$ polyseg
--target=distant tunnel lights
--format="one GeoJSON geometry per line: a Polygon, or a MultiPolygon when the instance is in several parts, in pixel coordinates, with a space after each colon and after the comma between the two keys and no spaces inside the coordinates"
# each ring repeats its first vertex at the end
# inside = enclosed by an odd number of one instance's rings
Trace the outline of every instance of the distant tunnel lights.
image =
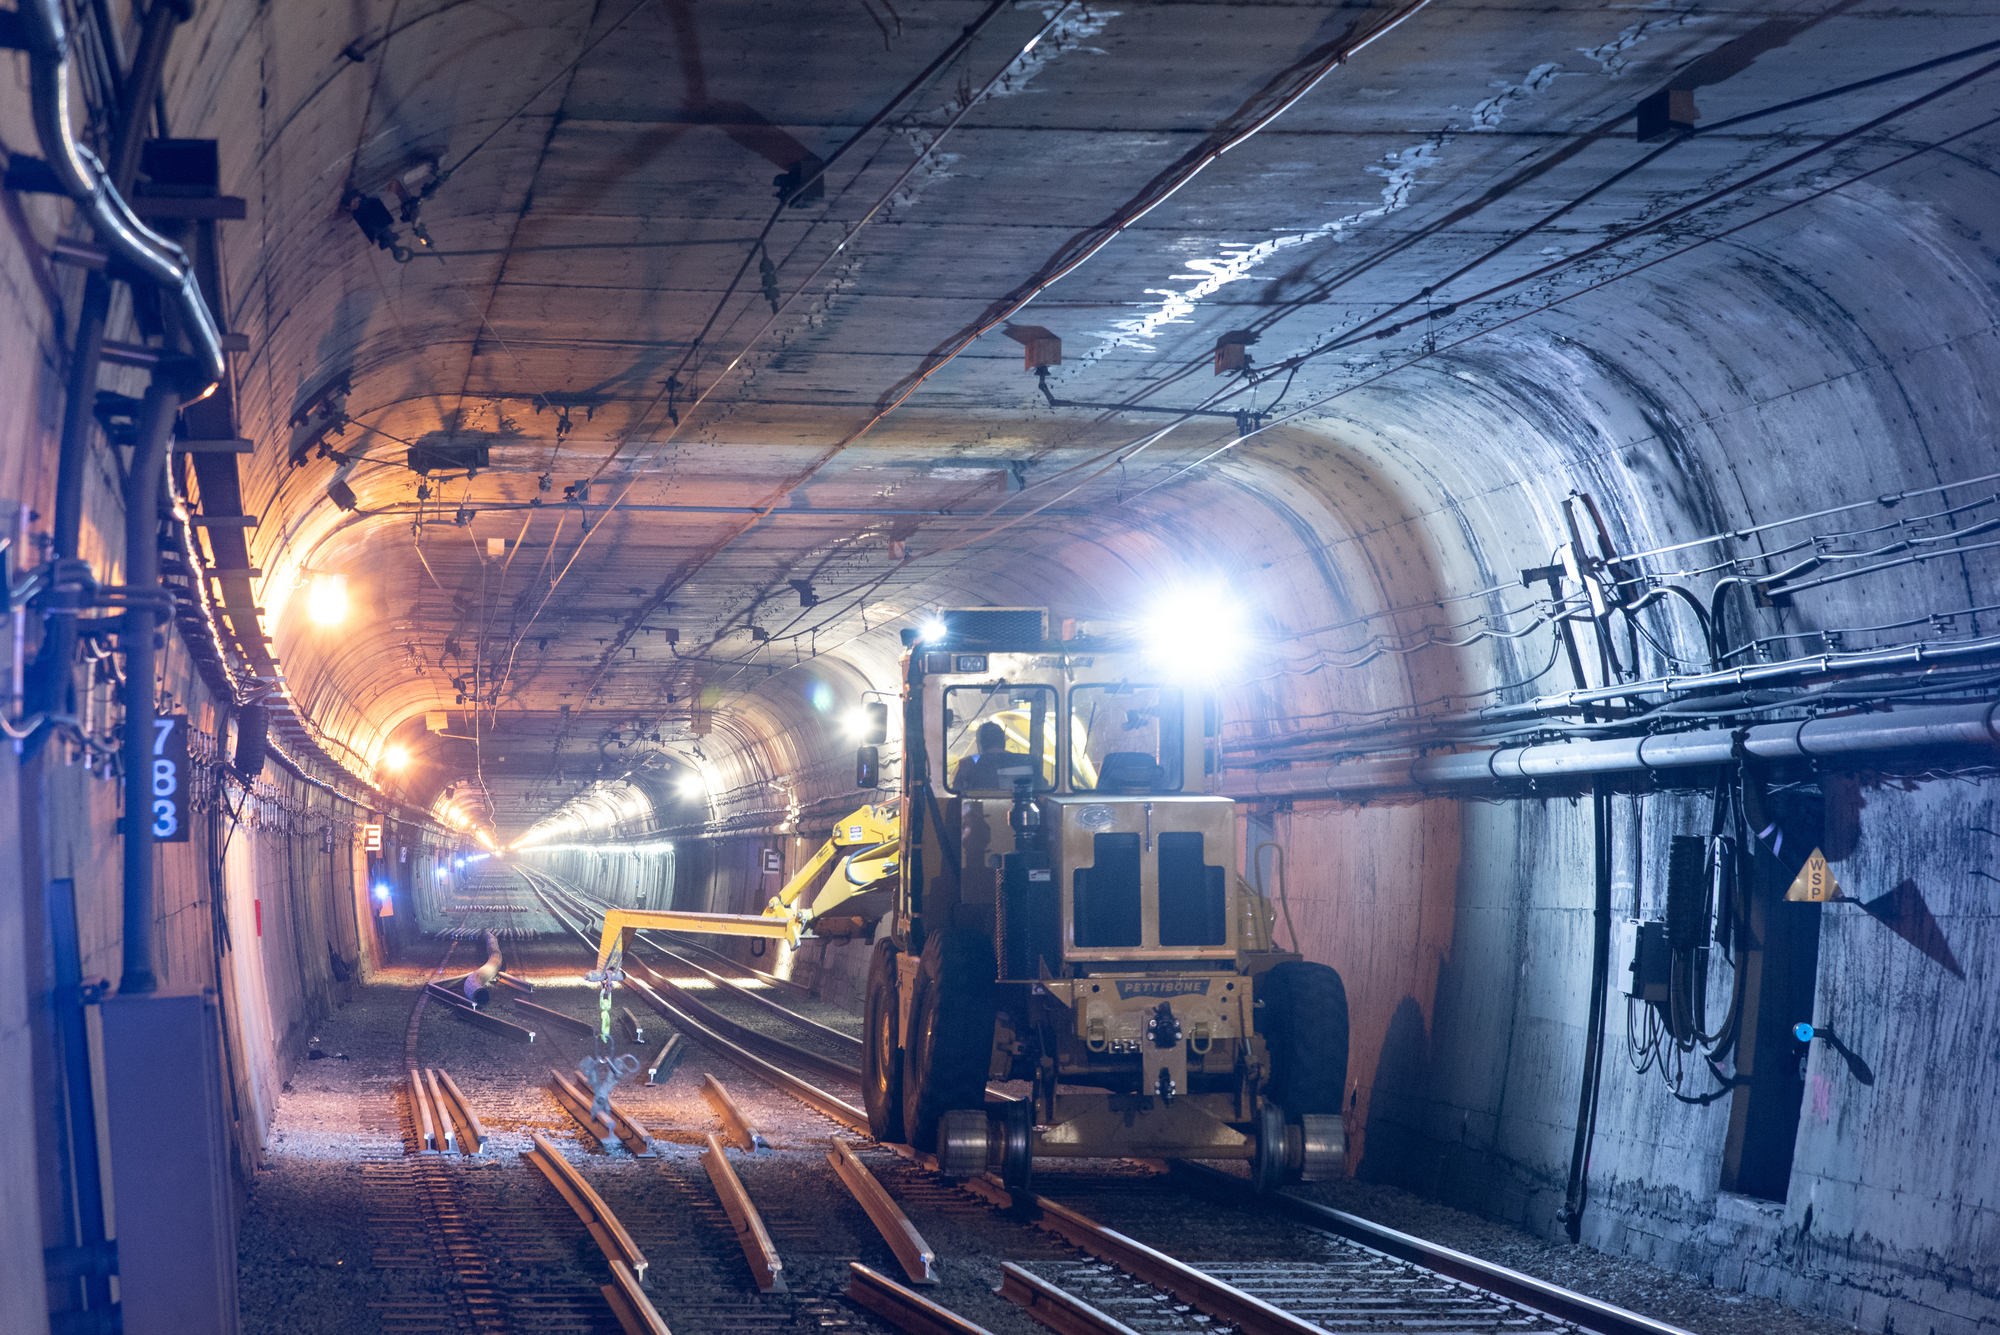
{"type": "Polygon", "coordinates": [[[311,620],[318,625],[336,625],[345,620],[348,612],[347,578],[343,574],[319,573],[312,576],[308,596],[308,612],[311,620]]]}

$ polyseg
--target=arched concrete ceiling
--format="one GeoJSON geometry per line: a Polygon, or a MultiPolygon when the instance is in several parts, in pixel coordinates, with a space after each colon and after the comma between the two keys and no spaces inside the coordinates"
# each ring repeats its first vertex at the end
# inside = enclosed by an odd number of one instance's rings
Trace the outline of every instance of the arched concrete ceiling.
{"type": "MultiPolygon", "coordinates": [[[[784,210],[760,247],[776,175],[806,155],[830,156],[986,7],[970,1],[543,4],[369,1],[311,12],[213,0],[181,36],[168,95],[176,132],[220,139],[225,189],[251,201],[225,239],[262,604],[294,694],[323,734],[372,761],[393,741],[416,760],[399,780],[417,801],[452,785],[510,837],[596,780],[647,784],[664,811],[674,773],[702,772],[720,815],[830,801],[843,790],[841,714],[891,675],[899,628],[924,607],[1047,603],[1061,617],[1125,612],[1191,579],[1239,588],[1268,639],[1228,696],[1231,744],[1531,679],[1553,660],[1548,634],[1477,638],[1528,624],[1520,575],[1565,540],[1564,497],[1590,492],[1621,551],[1673,543],[1994,470],[1995,81],[1974,79],[1863,134],[1833,139],[1984,66],[1987,56],[1831,97],[1665,146],[1634,141],[1635,106],[1663,88],[1687,89],[1713,125],[1992,40],[1993,3],[1918,12],[1846,0],[1803,10],[1436,1],[1210,166],[1015,317],[1063,338],[1060,397],[1189,407],[1227,384],[1207,364],[1220,334],[1249,328],[1258,365],[1326,351],[1226,406],[1304,411],[1238,443],[1227,421],[1050,408],[1015,343],[989,332],[857,436],[935,354],[1219,127],[1391,11],[1296,3],[1003,7],[955,59],[826,174],[824,199],[784,210]],[[398,263],[343,206],[450,173],[420,208],[432,249],[398,263]],[[339,459],[289,453],[296,416],[344,386],[343,475],[358,509],[329,498],[339,459]],[[347,573],[360,614],[336,630],[311,625],[297,583],[311,571],[347,573]],[[1802,157],[1695,213],[1493,295],[1479,294],[1802,157]],[[425,478],[404,466],[410,445],[484,445],[486,468],[425,478]]],[[[1865,627],[1981,606],[1994,584],[1990,553],[1904,567],[1743,616],[1739,636],[1865,627]]],[[[1812,526],[1644,563],[1654,571],[1706,567],[1810,537],[1812,526]]],[[[1661,649],[1698,661],[1687,626],[1659,613],[1661,649]]],[[[1898,517],[1872,510],[1828,520],[1825,532],[1898,517]]],[[[1847,647],[1910,638],[1910,629],[1847,634],[1847,647]]]]}

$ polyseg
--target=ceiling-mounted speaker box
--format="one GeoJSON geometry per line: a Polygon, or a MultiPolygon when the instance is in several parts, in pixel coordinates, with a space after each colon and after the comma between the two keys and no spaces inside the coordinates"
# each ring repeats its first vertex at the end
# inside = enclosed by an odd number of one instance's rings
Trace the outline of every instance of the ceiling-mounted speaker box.
{"type": "Polygon", "coordinates": [[[1214,374],[1220,375],[1245,370],[1249,362],[1248,347],[1258,341],[1258,333],[1246,330],[1232,330],[1222,335],[1218,340],[1214,350],[1214,374]]]}
{"type": "Polygon", "coordinates": [[[1694,122],[1700,118],[1692,89],[1662,89],[1639,101],[1636,110],[1636,137],[1639,143],[1660,142],[1681,134],[1693,133],[1697,128],[1694,122]]]}
{"type": "Polygon", "coordinates": [[[1007,337],[1024,346],[1024,368],[1031,371],[1048,366],[1060,365],[1062,361],[1062,345],[1060,337],[1046,327],[1036,326],[1008,326],[1003,331],[1007,337]]]}
{"type": "Polygon", "coordinates": [[[231,768],[241,779],[252,780],[261,773],[267,752],[269,720],[269,708],[260,704],[250,704],[239,708],[236,725],[236,736],[231,758],[231,768]]]}

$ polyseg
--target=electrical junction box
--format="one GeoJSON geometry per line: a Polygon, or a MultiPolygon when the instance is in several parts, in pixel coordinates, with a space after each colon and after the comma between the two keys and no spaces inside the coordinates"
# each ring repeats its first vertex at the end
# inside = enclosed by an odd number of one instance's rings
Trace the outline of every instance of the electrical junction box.
{"type": "Polygon", "coordinates": [[[222,1044],[216,1000],[203,989],[107,999],[100,1008],[106,1115],[118,1249],[122,1328],[126,1335],[235,1335],[239,1331],[237,1281],[238,1237],[229,1131],[231,1114],[221,1062],[222,1044]]]}
{"type": "Polygon", "coordinates": [[[1668,999],[1670,955],[1666,923],[1662,920],[1619,919],[1613,922],[1611,956],[1620,991],[1627,997],[1664,1004],[1668,999]]]}

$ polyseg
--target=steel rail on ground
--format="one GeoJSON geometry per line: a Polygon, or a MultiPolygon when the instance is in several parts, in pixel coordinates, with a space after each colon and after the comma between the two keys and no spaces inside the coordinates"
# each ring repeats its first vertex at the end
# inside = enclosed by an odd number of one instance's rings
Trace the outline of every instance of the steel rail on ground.
{"type": "MultiPolygon", "coordinates": [[[[1258,1195],[1246,1182],[1203,1165],[1173,1160],[1171,1174],[1205,1190],[1244,1197],[1400,1263],[1432,1273],[1596,1335],[1692,1335],[1687,1330],[1285,1192],[1258,1195]]],[[[1248,1335],[1325,1335],[1324,1328],[1045,1198],[1036,1197],[1037,1223],[1101,1260],[1248,1335]]],[[[725,1020],[644,963],[627,958],[627,978],[655,1008],[691,1035],[864,1136],[870,1134],[865,1114],[733,1042],[702,1021],[715,1019],[755,1041],[786,1050],[784,1056],[804,1051],[725,1020]],[[701,1020],[683,1012],[633,975],[634,966],[675,993],[701,1020]],[[839,1106],[833,1113],[817,1099],[839,1106]]],[[[985,1335],[980,1327],[857,1264],[849,1297],[912,1335],[985,1335]]],[[[1031,1275],[1002,1292],[1052,1328],[1069,1335],[1118,1335],[1127,1329],[1083,1300],[1031,1275]]],[[[521,868],[550,912],[594,951],[597,942],[569,914],[590,911],[551,877],[521,868]],[[569,902],[568,913],[555,906],[558,899],[569,902]],[[547,892],[537,882],[552,882],[547,892]]],[[[965,1180],[964,1187],[1002,1209],[1012,1206],[1012,1196],[991,1176],[965,1180]]],[[[756,999],[773,1010],[786,1010],[762,997],[756,999]]],[[[674,953],[648,940],[647,945],[672,957],[674,953]]],[[[682,965],[716,976],[682,958],[682,965]]]]}
{"type": "Polygon", "coordinates": [[[1691,1335],[1686,1329],[1623,1309],[1526,1274],[1282,1191],[1259,1195],[1244,1181],[1201,1164],[1177,1160],[1170,1163],[1171,1172],[1207,1190],[1253,1198],[1267,1208],[1276,1207],[1297,1220],[1398,1260],[1417,1265],[1573,1323],[1598,1335],[1691,1335]]]}
{"type": "MultiPolygon", "coordinates": [[[[866,1113],[730,1040],[703,1021],[717,1013],[689,999],[685,1010],[668,1000],[638,973],[667,982],[640,961],[628,961],[626,981],[656,1010],[689,1037],[729,1057],[840,1124],[867,1136],[870,1132],[866,1113]]],[[[553,897],[536,885],[532,873],[529,881],[550,912],[591,949],[596,948],[587,931],[556,906],[553,897]]]]}

